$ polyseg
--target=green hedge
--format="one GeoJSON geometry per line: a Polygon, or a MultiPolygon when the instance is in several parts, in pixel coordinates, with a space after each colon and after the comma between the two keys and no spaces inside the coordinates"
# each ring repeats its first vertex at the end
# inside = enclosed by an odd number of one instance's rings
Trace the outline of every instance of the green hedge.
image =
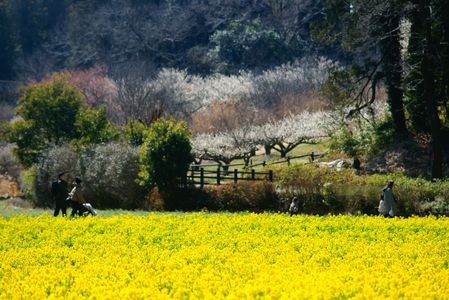
{"type": "Polygon", "coordinates": [[[235,212],[238,211],[251,211],[255,212],[283,210],[287,204],[280,199],[275,187],[271,182],[263,181],[257,181],[251,182],[240,182],[237,184],[225,184],[217,186],[209,186],[203,189],[199,189],[193,187],[174,190],[169,193],[160,191],[156,187],[151,190],[148,197],[148,208],[155,210],[183,210],[187,211],[192,210],[229,211],[235,212]]]}
{"type": "Polygon", "coordinates": [[[281,205],[279,196],[272,183],[265,181],[256,181],[252,182],[248,181],[244,181],[237,184],[228,184],[217,186],[210,186],[205,189],[208,201],[204,204],[208,209],[232,211],[253,211],[258,212],[272,210],[279,210],[281,205]]]}
{"type": "Polygon", "coordinates": [[[358,213],[377,214],[377,207],[382,190],[389,179],[395,180],[394,193],[398,204],[399,214],[406,216],[414,214],[422,215],[429,214],[449,214],[449,181],[437,181],[433,182],[420,178],[410,178],[399,173],[384,175],[355,175],[352,169],[345,169],[340,171],[330,168],[322,168],[312,165],[294,165],[277,171],[277,187],[283,197],[290,198],[295,196],[300,199],[303,212],[316,214],[335,213],[358,213]]]}

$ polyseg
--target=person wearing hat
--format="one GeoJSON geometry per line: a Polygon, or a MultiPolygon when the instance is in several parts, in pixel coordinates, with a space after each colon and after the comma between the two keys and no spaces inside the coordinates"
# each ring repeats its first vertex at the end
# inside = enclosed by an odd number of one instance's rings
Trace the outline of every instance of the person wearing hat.
{"type": "Polygon", "coordinates": [[[70,199],[71,199],[70,203],[72,207],[71,217],[72,216],[73,217],[77,214],[82,217],[83,212],[87,211],[86,210],[83,205],[86,202],[82,192],[82,188],[81,184],[82,180],[78,177],[76,177],[75,180],[75,185],[69,194],[70,199]]]}
{"type": "Polygon", "coordinates": [[[387,184],[383,189],[383,196],[381,199],[379,206],[379,213],[387,217],[391,217],[395,216],[396,212],[396,203],[394,198],[393,191],[394,182],[393,180],[389,180],[387,184]]]}
{"type": "Polygon", "coordinates": [[[61,213],[64,218],[66,215],[66,211],[67,207],[66,200],[68,193],[68,185],[66,179],[66,174],[67,173],[63,172],[58,174],[58,180],[53,182],[52,184],[51,191],[53,198],[56,204],[54,212],[55,217],[59,215],[59,211],[63,212],[61,213]]]}

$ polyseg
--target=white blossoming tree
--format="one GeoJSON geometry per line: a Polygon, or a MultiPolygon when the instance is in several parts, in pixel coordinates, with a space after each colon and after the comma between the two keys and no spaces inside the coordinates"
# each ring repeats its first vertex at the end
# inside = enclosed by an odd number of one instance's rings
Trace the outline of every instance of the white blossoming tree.
{"type": "Polygon", "coordinates": [[[266,151],[272,149],[279,152],[282,157],[286,157],[287,154],[297,146],[304,143],[315,143],[327,136],[326,132],[330,125],[326,122],[330,119],[327,112],[319,112],[310,113],[308,112],[290,116],[282,120],[270,122],[260,126],[249,126],[213,135],[209,134],[204,134],[196,136],[193,141],[193,146],[197,158],[211,160],[225,166],[237,159],[243,159],[247,166],[251,157],[255,155],[255,149],[260,146],[264,146],[266,151]]]}
{"type": "Polygon", "coordinates": [[[255,141],[251,139],[250,128],[246,129],[239,129],[212,135],[214,134],[202,134],[195,137],[192,143],[197,161],[200,161],[204,159],[213,161],[222,166],[224,170],[228,170],[229,166],[234,160],[243,159],[246,165],[248,164],[250,159],[255,153],[256,145],[255,141]]]}

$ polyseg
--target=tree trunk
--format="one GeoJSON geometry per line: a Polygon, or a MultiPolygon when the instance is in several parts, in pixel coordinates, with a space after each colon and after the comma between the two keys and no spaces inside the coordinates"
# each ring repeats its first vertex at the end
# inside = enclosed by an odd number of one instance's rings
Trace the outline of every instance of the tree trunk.
{"type": "Polygon", "coordinates": [[[412,128],[415,132],[423,132],[430,133],[430,124],[427,117],[426,106],[424,99],[424,90],[421,66],[424,45],[422,44],[425,37],[425,26],[424,21],[420,16],[419,11],[416,9],[411,12],[409,18],[411,22],[410,35],[407,51],[408,53],[407,64],[412,66],[406,79],[407,83],[407,97],[406,108],[412,128]]]}
{"type": "Polygon", "coordinates": [[[383,70],[385,74],[385,80],[388,96],[388,102],[396,134],[400,138],[406,137],[408,134],[405,117],[403,100],[402,77],[402,64],[400,38],[400,33],[399,29],[400,23],[400,15],[394,15],[385,19],[385,37],[382,38],[380,46],[383,57],[383,70]]]}
{"type": "Polygon", "coordinates": [[[272,146],[270,145],[264,145],[265,153],[265,155],[271,155],[271,150],[272,146]]]}
{"type": "Polygon", "coordinates": [[[435,50],[432,39],[432,27],[430,7],[430,0],[419,0],[419,13],[425,25],[425,36],[423,41],[424,49],[421,64],[421,70],[423,78],[423,96],[426,106],[427,115],[430,122],[432,155],[432,178],[443,178],[442,160],[442,150],[441,129],[441,125],[438,113],[437,105],[435,99],[435,79],[434,68],[435,50]]]}

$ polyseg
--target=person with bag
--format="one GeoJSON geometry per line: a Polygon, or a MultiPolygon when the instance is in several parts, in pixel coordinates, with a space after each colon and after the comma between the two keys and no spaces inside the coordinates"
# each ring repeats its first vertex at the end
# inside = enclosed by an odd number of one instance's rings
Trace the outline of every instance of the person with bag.
{"type": "Polygon", "coordinates": [[[393,188],[394,182],[393,180],[389,180],[386,186],[382,189],[382,193],[378,208],[379,214],[384,216],[387,217],[394,217],[396,214],[396,203],[393,192],[393,188]]]}

